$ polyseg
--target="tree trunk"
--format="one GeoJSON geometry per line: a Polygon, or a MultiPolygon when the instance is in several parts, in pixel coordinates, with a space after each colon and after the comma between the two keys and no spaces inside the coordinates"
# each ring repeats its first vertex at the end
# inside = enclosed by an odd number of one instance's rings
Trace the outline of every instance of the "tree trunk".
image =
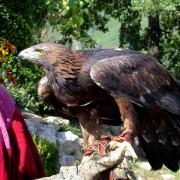
{"type": "Polygon", "coordinates": [[[153,14],[155,15],[150,15],[148,18],[149,27],[148,38],[148,50],[149,54],[150,54],[156,57],[159,57],[159,49],[160,43],[161,31],[159,19],[159,14],[157,13],[153,14]]]}

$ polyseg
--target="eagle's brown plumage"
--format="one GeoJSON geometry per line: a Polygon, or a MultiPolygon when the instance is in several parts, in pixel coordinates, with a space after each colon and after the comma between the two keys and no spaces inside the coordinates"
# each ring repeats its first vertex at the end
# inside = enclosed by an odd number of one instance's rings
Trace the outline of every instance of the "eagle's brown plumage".
{"type": "Polygon", "coordinates": [[[27,59],[42,66],[45,72],[46,76],[39,85],[39,95],[46,101],[54,105],[56,109],[68,114],[72,114],[76,113],[81,125],[84,140],[87,146],[97,139],[101,138],[101,129],[103,123],[116,124],[123,122],[124,126],[124,131],[122,132],[124,139],[131,141],[132,136],[128,136],[129,134],[138,136],[147,157],[153,169],[159,169],[164,164],[173,171],[179,170],[180,154],[180,87],[158,61],[151,56],[143,54],[139,52],[127,50],[121,50],[105,49],[86,51],[68,51],[61,45],[53,43],[41,43],[25,50],[20,53],[18,57],[27,59]]]}

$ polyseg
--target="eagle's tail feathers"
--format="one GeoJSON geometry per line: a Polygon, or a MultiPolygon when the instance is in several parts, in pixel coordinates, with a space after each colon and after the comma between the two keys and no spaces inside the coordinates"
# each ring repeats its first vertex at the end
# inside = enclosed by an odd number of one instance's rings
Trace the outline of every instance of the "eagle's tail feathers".
{"type": "Polygon", "coordinates": [[[161,168],[163,164],[168,168],[173,171],[177,171],[180,167],[180,133],[179,129],[180,124],[179,117],[170,113],[166,114],[160,114],[156,115],[153,119],[145,119],[143,123],[143,127],[142,127],[144,130],[139,136],[143,148],[147,158],[149,162],[152,167],[152,169],[156,170],[161,168]]]}

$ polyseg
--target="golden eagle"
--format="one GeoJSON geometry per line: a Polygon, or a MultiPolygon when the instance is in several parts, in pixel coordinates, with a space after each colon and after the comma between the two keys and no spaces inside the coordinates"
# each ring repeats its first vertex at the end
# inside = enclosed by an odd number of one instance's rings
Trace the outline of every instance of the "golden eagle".
{"type": "Polygon", "coordinates": [[[65,113],[75,114],[78,117],[82,131],[84,142],[84,148],[92,145],[95,140],[101,140],[101,131],[103,123],[114,124],[118,124],[123,123],[122,133],[115,139],[126,140],[132,143],[135,136],[137,136],[150,163],[153,169],[160,169],[163,164],[173,171],[179,170],[180,154],[180,86],[178,82],[174,80],[166,70],[154,57],[135,51],[123,49],[109,49],[87,50],[71,51],[58,44],[48,42],[35,45],[22,51],[18,56],[22,59],[26,59],[41,66],[45,72],[46,76],[40,81],[39,85],[38,94],[46,101],[50,103],[59,110],[65,113]]]}

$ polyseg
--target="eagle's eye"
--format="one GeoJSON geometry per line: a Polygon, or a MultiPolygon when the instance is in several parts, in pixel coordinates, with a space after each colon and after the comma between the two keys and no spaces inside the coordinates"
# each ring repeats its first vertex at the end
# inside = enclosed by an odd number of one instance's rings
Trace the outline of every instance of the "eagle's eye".
{"type": "Polygon", "coordinates": [[[40,53],[44,53],[44,50],[42,49],[35,49],[36,52],[40,53]]]}

